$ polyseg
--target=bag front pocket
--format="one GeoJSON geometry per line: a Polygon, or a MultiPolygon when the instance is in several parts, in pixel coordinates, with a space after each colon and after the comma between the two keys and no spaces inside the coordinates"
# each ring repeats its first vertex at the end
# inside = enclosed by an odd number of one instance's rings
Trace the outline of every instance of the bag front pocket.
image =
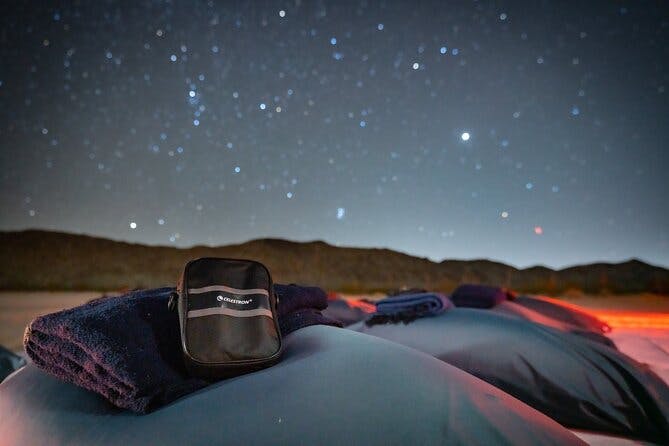
{"type": "Polygon", "coordinates": [[[270,357],[277,353],[280,347],[280,342],[270,305],[269,292],[264,289],[238,289],[223,285],[212,285],[204,287],[188,289],[188,305],[186,319],[186,345],[188,352],[195,360],[206,363],[222,363],[257,359],[270,357]]]}

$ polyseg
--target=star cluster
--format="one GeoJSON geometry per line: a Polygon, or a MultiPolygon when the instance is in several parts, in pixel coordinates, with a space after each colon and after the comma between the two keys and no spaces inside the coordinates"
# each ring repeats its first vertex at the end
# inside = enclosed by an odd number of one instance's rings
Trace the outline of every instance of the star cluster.
{"type": "Polygon", "coordinates": [[[388,247],[435,259],[487,257],[520,266],[539,264],[557,266],[599,260],[616,261],[632,257],[669,265],[668,154],[669,14],[662,2],[650,2],[250,2],[107,1],[16,6],[1,13],[0,116],[0,229],[43,228],[80,232],[153,244],[222,244],[269,236],[303,240],[322,239],[338,245],[388,247]]]}

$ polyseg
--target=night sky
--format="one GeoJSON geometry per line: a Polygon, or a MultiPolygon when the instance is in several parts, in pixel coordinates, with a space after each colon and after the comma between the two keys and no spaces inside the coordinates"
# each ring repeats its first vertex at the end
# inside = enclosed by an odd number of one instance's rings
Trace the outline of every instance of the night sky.
{"type": "Polygon", "coordinates": [[[159,245],[227,244],[267,236],[304,241],[318,239],[342,246],[387,247],[430,258],[489,258],[520,266],[543,264],[555,267],[594,261],[618,261],[633,257],[667,266],[669,260],[669,7],[666,2],[388,2],[241,2],[81,1],[62,5],[39,2],[4,2],[0,9],[0,229],[46,228],[159,245]]]}

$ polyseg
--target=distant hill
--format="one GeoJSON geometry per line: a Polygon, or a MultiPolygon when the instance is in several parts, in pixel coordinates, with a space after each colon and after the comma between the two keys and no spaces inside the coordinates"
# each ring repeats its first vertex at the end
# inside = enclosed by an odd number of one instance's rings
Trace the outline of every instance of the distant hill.
{"type": "Polygon", "coordinates": [[[404,287],[421,287],[449,292],[462,282],[491,284],[509,287],[522,292],[556,295],[567,293],[608,294],[643,293],[669,294],[669,270],[634,260],[616,264],[600,263],[572,267],[556,271],[545,267],[521,269],[488,260],[447,260],[439,263],[386,249],[339,248],[320,241],[299,243],[280,239],[259,239],[240,244],[217,247],[198,246],[186,249],[125,243],[102,238],[48,231],[29,230],[16,232],[0,232],[0,290],[121,290],[174,284],[184,263],[190,259],[207,256],[257,259],[269,267],[276,282],[314,284],[330,290],[357,293],[389,290],[404,287]]]}

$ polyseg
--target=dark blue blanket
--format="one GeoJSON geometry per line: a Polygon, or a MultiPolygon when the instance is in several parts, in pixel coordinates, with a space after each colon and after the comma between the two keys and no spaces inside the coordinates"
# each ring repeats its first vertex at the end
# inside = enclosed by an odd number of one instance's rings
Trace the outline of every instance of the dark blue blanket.
{"type": "Polygon", "coordinates": [[[287,285],[275,284],[274,288],[278,301],[277,311],[279,315],[279,321],[280,329],[283,335],[304,327],[312,325],[328,325],[342,327],[341,323],[322,314],[321,311],[326,309],[328,305],[327,295],[325,291],[318,287],[303,286],[292,284],[287,285]]]}
{"type": "MultiPolygon", "coordinates": [[[[63,380],[80,386],[99,394],[116,406],[142,413],[148,412],[209,384],[205,381],[188,376],[183,361],[177,312],[168,310],[168,299],[173,287],[131,292],[123,296],[100,298],[78,307],[39,317],[32,321],[24,334],[25,351],[39,368],[63,380]]],[[[278,308],[279,320],[283,336],[305,326],[319,324],[339,326],[338,322],[323,317],[319,310],[327,306],[326,294],[317,288],[275,285],[277,293],[281,296],[278,308]]]]}
{"type": "Polygon", "coordinates": [[[327,294],[321,287],[306,286],[291,284],[286,285],[280,284],[274,284],[274,290],[278,300],[277,312],[282,316],[304,308],[312,308],[318,310],[324,310],[328,306],[327,294]]]}
{"type": "Polygon", "coordinates": [[[503,288],[482,285],[468,284],[457,287],[450,296],[450,299],[456,307],[483,308],[491,308],[508,299],[513,299],[514,293],[503,288]]]}
{"type": "Polygon", "coordinates": [[[408,309],[421,308],[425,315],[436,315],[453,306],[445,295],[438,293],[428,292],[413,294],[402,294],[385,298],[377,302],[376,307],[377,314],[395,314],[404,312],[408,309]]]}
{"type": "Polygon", "coordinates": [[[451,308],[453,305],[445,295],[433,292],[423,292],[419,293],[403,293],[385,298],[376,303],[376,312],[371,318],[366,321],[368,325],[388,323],[396,323],[400,322],[409,323],[417,318],[437,315],[451,308]]]}

